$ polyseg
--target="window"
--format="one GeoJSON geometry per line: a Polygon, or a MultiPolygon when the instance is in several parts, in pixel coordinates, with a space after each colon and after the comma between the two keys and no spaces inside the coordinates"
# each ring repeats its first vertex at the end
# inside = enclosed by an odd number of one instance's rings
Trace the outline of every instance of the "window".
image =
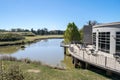
{"type": "Polygon", "coordinates": [[[120,32],[116,32],[116,54],[120,55],[120,32]]]}
{"type": "Polygon", "coordinates": [[[101,51],[108,53],[110,52],[110,32],[99,32],[99,36],[98,41],[99,39],[98,44],[98,49],[101,51]]]}
{"type": "Polygon", "coordinates": [[[96,45],[96,33],[93,33],[93,45],[97,46],[96,45]]]}

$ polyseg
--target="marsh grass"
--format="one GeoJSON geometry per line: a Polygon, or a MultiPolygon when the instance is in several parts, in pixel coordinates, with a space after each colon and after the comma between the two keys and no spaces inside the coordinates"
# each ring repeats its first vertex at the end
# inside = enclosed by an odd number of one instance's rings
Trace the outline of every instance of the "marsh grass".
{"type": "Polygon", "coordinates": [[[41,65],[42,63],[39,61],[31,60],[28,58],[17,59],[17,58],[10,56],[9,56],[3,55],[5,56],[0,56],[0,60],[5,61],[10,61],[23,62],[28,64],[32,63],[37,65],[41,65]]]}
{"type": "Polygon", "coordinates": [[[7,56],[3,55],[5,56],[0,56],[0,60],[5,61],[18,61],[18,59],[14,57],[10,56],[7,56]]]}
{"type": "Polygon", "coordinates": [[[58,38],[63,38],[63,35],[48,35],[42,36],[38,35],[36,36],[25,36],[25,39],[14,41],[4,41],[0,42],[0,46],[4,46],[13,45],[20,45],[24,43],[24,44],[31,43],[35,42],[39,40],[45,39],[58,38]]]}
{"type": "Polygon", "coordinates": [[[24,36],[14,33],[8,32],[10,33],[4,33],[0,34],[0,41],[15,41],[20,40],[26,38],[24,36]]]}

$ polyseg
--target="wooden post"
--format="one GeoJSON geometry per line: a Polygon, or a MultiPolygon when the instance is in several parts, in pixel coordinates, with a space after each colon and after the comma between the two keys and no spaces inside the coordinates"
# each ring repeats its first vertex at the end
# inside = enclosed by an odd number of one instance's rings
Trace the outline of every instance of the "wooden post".
{"type": "Polygon", "coordinates": [[[64,53],[66,56],[66,47],[64,47],[64,53]]]}
{"type": "Polygon", "coordinates": [[[85,68],[85,62],[79,61],[79,64],[80,68],[86,69],[85,68]]]}
{"type": "Polygon", "coordinates": [[[89,69],[89,64],[87,63],[85,63],[85,69],[89,69]]]}
{"type": "Polygon", "coordinates": [[[72,62],[74,65],[74,57],[72,57],[72,62]]]}
{"type": "Polygon", "coordinates": [[[79,62],[80,61],[76,58],[74,58],[74,66],[75,68],[79,68],[80,67],[79,62]]]}
{"type": "Polygon", "coordinates": [[[81,62],[82,65],[80,66],[84,69],[86,69],[85,65],[86,63],[85,62],[81,62]]]}

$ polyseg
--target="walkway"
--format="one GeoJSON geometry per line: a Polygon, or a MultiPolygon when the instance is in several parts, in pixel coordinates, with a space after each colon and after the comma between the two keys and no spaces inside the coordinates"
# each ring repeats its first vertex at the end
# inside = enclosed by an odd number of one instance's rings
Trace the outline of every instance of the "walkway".
{"type": "Polygon", "coordinates": [[[118,73],[120,73],[120,63],[113,57],[104,56],[99,54],[93,53],[91,53],[90,49],[84,48],[79,45],[80,46],[73,44],[69,46],[68,50],[71,55],[79,60],[83,61],[91,65],[93,65],[103,69],[112,71],[118,73]]]}

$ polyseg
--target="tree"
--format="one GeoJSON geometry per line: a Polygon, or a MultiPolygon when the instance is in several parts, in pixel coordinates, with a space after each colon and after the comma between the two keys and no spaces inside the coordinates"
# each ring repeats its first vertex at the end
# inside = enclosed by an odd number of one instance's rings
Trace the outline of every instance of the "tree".
{"type": "Polygon", "coordinates": [[[46,28],[42,29],[44,30],[44,35],[48,34],[48,29],[46,28]]]}
{"type": "Polygon", "coordinates": [[[37,33],[32,27],[31,31],[32,33],[37,34],[37,33]]]}
{"type": "Polygon", "coordinates": [[[11,32],[16,32],[18,30],[14,29],[11,29],[11,32]]]}
{"type": "Polygon", "coordinates": [[[25,29],[24,32],[30,32],[29,29],[25,29]]]}
{"type": "Polygon", "coordinates": [[[93,26],[99,23],[96,21],[92,21],[90,20],[86,23],[90,26],[93,26]]]}
{"type": "Polygon", "coordinates": [[[33,28],[31,28],[31,32],[34,32],[33,28]]]}
{"type": "Polygon", "coordinates": [[[77,27],[74,22],[73,23],[69,23],[67,26],[67,28],[64,34],[64,39],[65,43],[70,43],[76,41],[80,41],[80,34],[77,27]]]}

